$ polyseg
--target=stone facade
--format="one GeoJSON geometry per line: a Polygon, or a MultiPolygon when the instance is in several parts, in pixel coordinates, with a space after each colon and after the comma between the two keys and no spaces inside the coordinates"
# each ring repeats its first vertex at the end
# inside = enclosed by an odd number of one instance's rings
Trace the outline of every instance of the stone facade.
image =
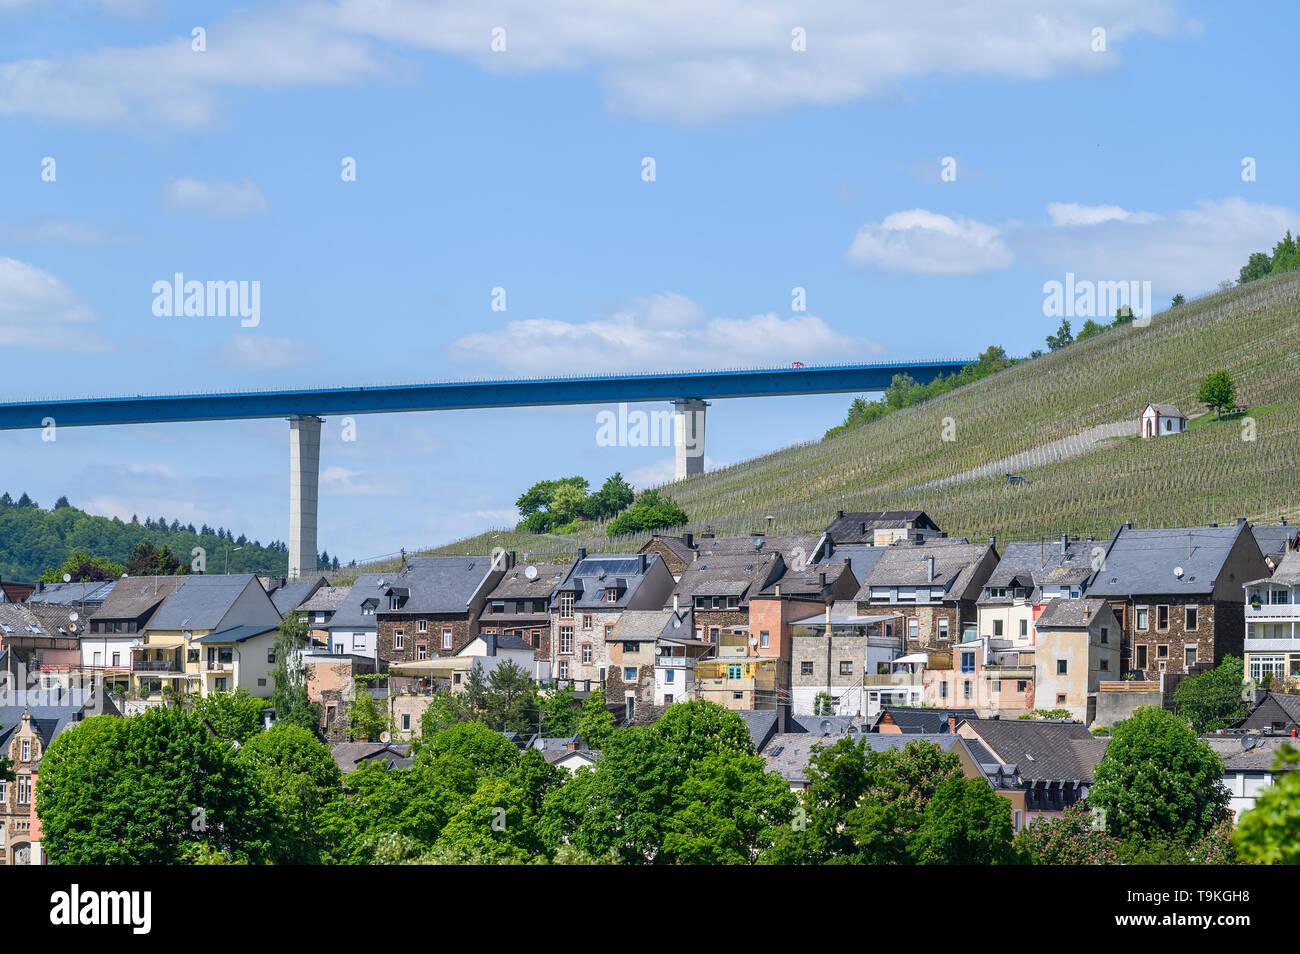
{"type": "Polygon", "coordinates": [[[1121,656],[1123,670],[1138,670],[1151,678],[1157,678],[1161,671],[1179,674],[1187,674],[1189,662],[1218,664],[1226,654],[1242,656],[1245,628],[1243,604],[1224,601],[1184,602],[1180,597],[1143,596],[1122,601],[1108,600],[1120,623],[1122,635],[1121,656]],[[1194,629],[1187,626],[1189,609],[1194,610],[1194,629]],[[1193,648],[1196,652],[1193,660],[1188,654],[1193,648]],[[1144,614],[1146,626],[1139,629],[1144,614]]]}
{"type": "Polygon", "coordinates": [[[572,618],[562,619],[557,616],[551,623],[551,638],[554,651],[552,672],[553,678],[578,682],[590,681],[598,686],[604,679],[609,665],[609,652],[606,638],[620,618],[622,610],[602,612],[598,610],[577,608],[572,618]],[[560,633],[566,627],[572,630],[569,651],[565,652],[566,645],[560,633]],[[567,663],[567,675],[563,672],[567,663]]]}
{"type": "Polygon", "coordinates": [[[605,685],[605,696],[607,703],[632,702],[629,724],[636,725],[652,724],[661,717],[666,707],[655,705],[655,671],[654,662],[655,644],[651,642],[641,642],[636,653],[625,653],[621,643],[610,643],[611,664],[607,673],[605,685]],[[636,680],[629,682],[626,678],[626,668],[635,668],[636,680]]]}
{"type": "Polygon", "coordinates": [[[34,770],[43,755],[44,747],[41,738],[32,725],[29,717],[25,716],[11,737],[5,755],[9,759],[15,779],[8,782],[0,781],[0,824],[3,828],[3,837],[0,844],[0,865],[29,864],[31,859],[31,821],[35,799],[34,770]]]}
{"type": "Polygon", "coordinates": [[[929,650],[947,651],[961,642],[963,620],[974,623],[977,617],[974,601],[946,601],[942,603],[913,605],[903,604],[881,604],[858,600],[858,613],[862,615],[879,615],[887,613],[897,613],[903,616],[902,630],[905,654],[929,650]]]}
{"type": "Polygon", "coordinates": [[[413,614],[381,613],[377,616],[377,656],[386,662],[409,662],[421,659],[457,655],[478,633],[478,621],[467,614],[413,614]],[[452,632],[451,648],[444,648],[443,630],[449,626],[452,632]],[[402,648],[396,648],[398,630],[402,632],[402,648]],[[419,632],[420,621],[425,622],[425,632],[419,632]],[[423,646],[424,656],[419,655],[423,646]]]}

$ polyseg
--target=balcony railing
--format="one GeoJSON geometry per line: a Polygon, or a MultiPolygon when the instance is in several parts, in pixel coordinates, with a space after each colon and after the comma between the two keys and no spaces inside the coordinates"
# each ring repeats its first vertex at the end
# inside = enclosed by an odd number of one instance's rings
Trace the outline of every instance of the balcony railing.
{"type": "Polygon", "coordinates": [[[862,681],[865,686],[872,688],[905,687],[923,686],[924,681],[922,673],[913,673],[901,672],[890,674],[873,674],[864,676],[862,681]]]}
{"type": "Polygon", "coordinates": [[[209,672],[231,672],[233,664],[231,662],[207,661],[204,665],[205,670],[209,672]]]}
{"type": "Polygon", "coordinates": [[[180,664],[177,660],[157,659],[132,659],[131,670],[137,672],[179,672],[181,668],[180,664]]]}
{"type": "Polygon", "coordinates": [[[695,660],[693,657],[680,656],[656,656],[655,663],[656,667],[679,668],[694,668],[695,660]]]}

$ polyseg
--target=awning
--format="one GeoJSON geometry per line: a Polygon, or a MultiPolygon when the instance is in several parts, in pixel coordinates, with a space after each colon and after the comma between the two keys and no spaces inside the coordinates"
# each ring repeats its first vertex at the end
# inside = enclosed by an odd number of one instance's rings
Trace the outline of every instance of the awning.
{"type": "Polygon", "coordinates": [[[185,637],[182,635],[158,634],[147,634],[144,642],[141,647],[154,648],[177,648],[185,645],[185,637]]]}

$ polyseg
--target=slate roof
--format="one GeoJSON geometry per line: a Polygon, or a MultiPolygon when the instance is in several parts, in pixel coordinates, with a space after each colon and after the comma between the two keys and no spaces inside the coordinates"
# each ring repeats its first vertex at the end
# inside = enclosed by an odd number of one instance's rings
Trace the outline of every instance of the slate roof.
{"type": "Polygon", "coordinates": [[[685,567],[673,592],[678,598],[680,606],[693,605],[695,596],[739,596],[742,606],[748,605],[748,598],[758,592],[779,570],[779,552],[770,550],[756,551],[751,547],[749,551],[732,551],[701,553],[699,558],[685,567]]]}
{"type": "Polygon", "coordinates": [[[1148,406],[1155,409],[1160,416],[1186,419],[1186,415],[1183,414],[1177,406],[1169,404],[1158,404],[1152,401],[1148,406]]]}
{"type": "Polygon", "coordinates": [[[102,604],[115,588],[117,580],[44,584],[33,591],[26,601],[30,605],[41,604],[79,607],[84,603],[88,611],[102,604]]]}
{"type": "Polygon", "coordinates": [[[800,570],[788,568],[781,578],[764,588],[761,595],[766,596],[775,596],[778,585],[781,597],[808,596],[819,599],[835,587],[840,578],[846,574],[853,575],[849,567],[843,563],[817,563],[809,565],[800,570]],[[826,573],[825,584],[821,582],[821,573],[826,573]]]}
{"type": "MultiPolygon", "coordinates": [[[[808,782],[807,768],[815,746],[832,746],[841,736],[824,736],[805,733],[780,733],[771,736],[761,753],[767,764],[767,770],[777,772],[789,782],[801,784],[808,782]]],[[[870,751],[884,751],[903,747],[912,742],[921,741],[932,743],[949,752],[957,743],[957,737],[952,735],[879,735],[864,733],[851,735],[856,740],[861,740],[870,751]]]]}
{"type": "Polygon", "coordinates": [[[1280,585],[1293,585],[1300,584],[1300,551],[1288,550],[1281,559],[1271,576],[1250,581],[1245,585],[1264,583],[1274,583],[1280,585]]]}
{"type": "Polygon", "coordinates": [[[815,535],[775,535],[757,535],[722,537],[696,537],[695,542],[699,560],[703,561],[711,557],[751,555],[763,552],[779,552],[789,566],[799,562],[806,563],[815,557],[820,538],[815,535]],[[762,541],[760,546],[755,545],[755,541],[762,541]]]}
{"type": "Polygon", "coordinates": [[[938,532],[938,527],[925,512],[917,510],[895,511],[841,512],[826,529],[826,534],[836,543],[873,543],[875,529],[896,529],[913,528],[938,532]]]}
{"type": "Polygon", "coordinates": [[[821,560],[825,563],[849,563],[853,574],[860,587],[887,548],[868,545],[843,545],[835,544],[830,547],[830,553],[821,560]]]}
{"type": "Polygon", "coordinates": [[[453,614],[466,613],[471,600],[492,570],[490,557],[482,555],[473,556],[419,557],[409,559],[405,570],[399,574],[390,574],[384,581],[385,585],[378,588],[382,599],[377,611],[382,614],[389,612],[387,597],[389,590],[404,600],[395,612],[405,614],[453,614]]]}
{"type": "Polygon", "coordinates": [[[1225,772],[1272,772],[1279,750],[1286,745],[1295,746],[1296,740],[1286,737],[1264,737],[1256,735],[1250,736],[1254,744],[1248,750],[1243,744],[1243,736],[1223,735],[1208,735],[1202,739],[1209,747],[1223,758],[1225,765],[1225,772]]]}
{"type": "Polygon", "coordinates": [[[685,563],[690,563],[694,558],[695,554],[694,547],[687,543],[686,537],[670,535],[654,535],[649,543],[657,540],[663,544],[679,559],[685,563]]]}
{"type": "Polygon", "coordinates": [[[88,631],[88,615],[82,615],[78,607],[63,605],[49,605],[37,604],[27,606],[40,626],[47,634],[72,637],[79,637],[88,631]],[[69,618],[74,612],[79,618],[74,622],[69,618]]]}
{"type": "Polygon", "coordinates": [[[761,752],[775,731],[778,723],[778,714],[776,710],[734,710],[743,719],[749,732],[750,740],[756,752],[761,752]]]}
{"type": "MultiPolygon", "coordinates": [[[[0,627],[0,632],[5,636],[40,635],[44,636],[57,635],[57,630],[46,630],[36,615],[33,609],[23,604],[11,603],[0,603],[0,627]],[[29,627],[36,627],[37,632],[33,632],[29,627]]],[[[0,636],[0,643],[4,642],[4,638],[0,636]]]]}
{"type": "Polygon", "coordinates": [[[1224,527],[1142,529],[1122,528],[1104,558],[1104,563],[1089,586],[1089,595],[1114,597],[1138,594],[1206,594],[1211,592],[1239,535],[1249,532],[1243,524],[1224,527]],[[1182,568],[1182,577],[1175,576],[1174,568],[1182,568]]]}
{"type": "Polygon", "coordinates": [[[1300,536],[1300,526],[1290,525],[1280,525],[1278,526],[1252,526],[1251,531],[1263,555],[1280,558],[1300,536]]]}
{"type": "Polygon", "coordinates": [[[552,765],[571,757],[583,758],[598,764],[603,758],[602,750],[588,749],[570,750],[561,749],[543,751],[543,759],[552,765]]]}
{"type": "MultiPolygon", "coordinates": [[[[623,612],[607,638],[606,642],[655,642],[678,616],[669,608],[668,610],[628,610],[623,612]]],[[[682,638],[691,638],[694,630],[683,627],[682,638]]]]}
{"type": "Polygon", "coordinates": [[[951,598],[960,598],[970,587],[978,564],[992,548],[990,544],[951,544],[935,546],[925,544],[883,548],[884,552],[860,588],[857,598],[863,600],[870,599],[870,588],[874,586],[927,586],[944,589],[951,598]],[[928,579],[927,556],[934,559],[934,580],[928,579]]]}
{"type": "Polygon", "coordinates": [[[1287,725],[1300,725],[1300,695],[1288,694],[1271,691],[1267,691],[1261,695],[1256,703],[1252,705],[1246,717],[1239,725],[1254,730],[1267,728],[1266,721],[1271,725],[1274,721],[1283,721],[1275,718],[1279,709],[1287,725]]]}
{"type": "Polygon", "coordinates": [[[384,762],[386,769],[409,767],[408,759],[409,745],[403,744],[376,742],[343,742],[333,747],[330,752],[341,773],[346,775],[360,767],[363,763],[380,759],[384,762]]]}
{"type": "MultiPolygon", "coordinates": [[[[46,747],[63,730],[80,720],[80,714],[93,700],[93,693],[87,689],[60,689],[31,693],[27,695],[43,701],[49,700],[55,704],[37,704],[0,706],[0,750],[6,748],[9,740],[20,724],[24,711],[30,711],[33,727],[46,747]]],[[[115,713],[111,706],[107,711],[115,713]]]]}
{"type": "Polygon", "coordinates": [[[1054,598],[1047,603],[1046,607],[1035,623],[1036,628],[1069,628],[1086,629],[1103,609],[1109,605],[1105,600],[1090,598],[1078,599],[1054,598]]]}
{"type": "Polygon", "coordinates": [[[217,627],[239,597],[250,584],[255,584],[259,592],[265,593],[253,574],[231,574],[227,575],[190,575],[182,577],[180,583],[147,623],[146,631],[169,630],[211,630],[217,627]]]}
{"type": "Polygon", "coordinates": [[[950,731],[949,716],[953,716],[959,721],[977,717],[974,709],[935,709],[900,707],[883,707],[878,714],[872,727],[876,732],[882,718],[888,714],[904,735],[916,734],[933,735],[944,734],[950,731]]]}
{"type": "Polygon", "coordinates": [[[243,642],[266,633],[274,632],[279,628],[274,626],[254,625],[242,625],[229,628],[193,639],[192,643],[218,643],[222,644],[243,642]]]}
{"type": "MultiPolygon", "coordinates": [[[[1109,541],[1067,539],[1064,553],[1059,539],[1054,541],[1008,543],[996,567],[984,585],[986,589],[992,587],[1025,587],[1032,591],[1029,595],[1030,602],[1039,602],[1042,586],[1062,586],[1082,584],[1092,575],[1094,550],[1104,553],[1109,541]]],[[[980,597],[979,603],[998,603],[1012,598],[992,598],[986,593],[980,597]]]]}
{"type": "Polygon", "coordinates": [[[488,600],[521,600],[548,599],[563,579],[571,563],[548,563],[527,562],[518,564],[507,571],[497,585],[488,595],[488,600]],[[526,572],[528,566],[534,567],[537,571],[536,575],[530,579],[526,572]]]}
{"type": "Polygon", "coordinates": [[[318,589],[325,587],[326,579],[322,576],[315,579],[304,579],[292,580],[276,585],[268,592],[273,604],[279,613],[284,616],[295,610],[318,589]]]}
{"type": "Polygon", "coordinates": [[[341,607],[351,587],[337,586],[322,586],[296,608],[307,613],[316,612],[334,612],[341,607]]]}
{"type": "Polygon", "coordinates": [[[1094,737],[1081,723],[1028,720],[983,720],[971,718],[961,723],[974,730],[981,743],[1000,764],[1016,767],[1016,773],[1022,782],[1043,781],[1061,781],[1091,784],[1094,769],[1104,755],[1109,739],[1094,737]]]}
{"type": "Polygon", "coordinates": [[[377,605],[387,605],[378,586],[380,582],[389,579],[393,574],[366,573],[360,574],[335,613],[326,625],[326,629],[376,629],[376,615],[367,615],[362,613],[362,602],[373,599],[377,605]]]}
{"type": "Polygon", "coordinates": [[[153,576],[129,577],[121,579],[99,608],[89,616],[94,620],[117,619],[136,619],[157,605],[170,594],[187,577],[177,576],[153,576]]]}
{"type": "Polygon", "coordinates": [[[617,609],[625,607],[653,567],[661,561],[658,553],[640,554],[603,554],[585,557],[576,562],[557,589],[557,595],[552,595],[552,609],[558,605],[558,591],[573,589],[575,593],[575,607],[617,609]],[[606,602],[603,592],[609,586],[618,590],[616,602],[606,602]],[[640,568],[643,557],[645,561],[645,569],[640,568]]]}

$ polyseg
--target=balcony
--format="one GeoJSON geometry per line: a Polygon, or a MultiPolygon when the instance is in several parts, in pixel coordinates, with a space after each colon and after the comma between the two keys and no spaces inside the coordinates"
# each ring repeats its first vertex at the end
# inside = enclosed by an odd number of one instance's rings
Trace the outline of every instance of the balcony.
{"type": "Polygon", "coordinates": [[[181,671],[181,665],[177,660],[159,659],[142,659],[132,658],[131,671],[139,673],[143,672],[162,673],[175,673],[181,671]]]}
{"type": "Polygon", "coordinates": [[[204,671],[209,672],[216,672],[227,673],[232,671],[233,665],[231,662],[208,661],[203,664],[204,671]]]}
{"type": "Polygon", "coordinates": [[[1244,607],[1245,617],[1250,620],[1300,621],[1300,603],[1272,603],[1262,602],[1257,605],[1247,601],[1244,607]]]}
{"type": "Polygon", "coordinates": [[[923,686],[924,682],[923,673],[913,673],[902,672],[890,674],[874,674],[864,676],[861,683],[869,688],[912,687],[923,686]]]}
{"type": "Polygon", "coordinates": [[[695,657],[679,656],[665,656],[661,655],[655,657],[655,666],[658,667],[687,669],[695,667],[695,657]]]}

